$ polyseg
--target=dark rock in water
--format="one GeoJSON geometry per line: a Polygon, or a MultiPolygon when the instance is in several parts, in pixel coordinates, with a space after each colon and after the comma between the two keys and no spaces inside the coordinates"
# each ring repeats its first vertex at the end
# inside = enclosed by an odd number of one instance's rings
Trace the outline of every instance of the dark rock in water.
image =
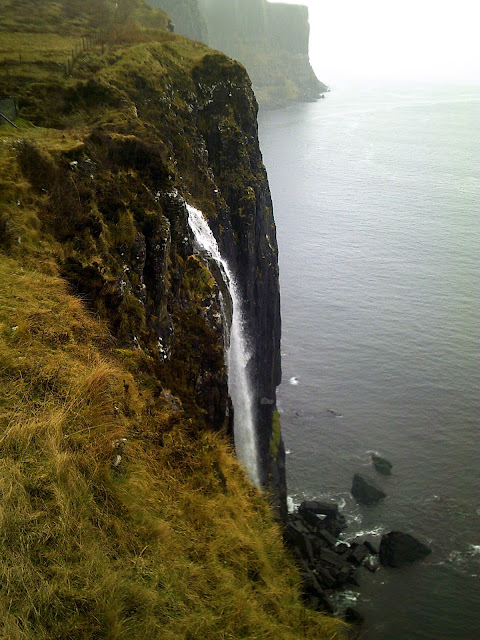
{"type": "Polygon", "coordinates": [[[364,616],[359,612],[355,609],[351,607],[348,607],[345,612],[345,621],[350,624],[354,624],[361,625],[364,621],[364,616]]]}
{"type": "Polygon", "coordinates": [[[431,553],[432,550],[412,536],[398,531],[393,531],[382,536],[379,553],[380,563],[385,566],[396,567],[400,567],[425,557],[431,553]]]}
{"type": "Polygon", "coordinates": [[[391,470],[393,466],[388,460],[376,454],[372,454],[372,461],[375,468],[378,472],[384,475],[391,475],[391,470]]]}
{"type": "Polygon", "coordinates": [[[378,555],[378,551],[371,542],[367,540],[363,543],[369,552],[370,553],[374,555],[378,555]]]}
{"type": "Polygon", "coordinates": [[[301,513],[306,511],[327,516],[337,514],[338,512],[338,505],[333,502],[309,501],[305,501],[300,504],[299,511],[301,513]]]}
{"type": "Polygon", "coordinates": [[[382,490],[381,490],[369,479],[367,479],[359,474],[355,474],[353,478],[351,493],[357,501],[363,504],[372,504],[387,496],[382,490]]]}
{"type": "Polygon", "coordinates": [[[328,531],[337,539],[340,534],[346,527],[346,518],[341,514],[339,513],[335,515],[327,516],[325,519],[317,529],[321,527],[325,528],[328,531]]]}
{"type": "Polygon", "coordinates": [[[337,417],[343,417],[343,414],[340,412],[334,409],[327,409],[327,413],[332,416],[337,417]]]}
{"type": "Polygon", "coordinates": [[[360,566],[368,555],[368,551],[364,544],[357,544],[356,546],[352,545],[352,549],[350,553],[347,557],[348,561],[349,561],[358,566],[360,566]]]}

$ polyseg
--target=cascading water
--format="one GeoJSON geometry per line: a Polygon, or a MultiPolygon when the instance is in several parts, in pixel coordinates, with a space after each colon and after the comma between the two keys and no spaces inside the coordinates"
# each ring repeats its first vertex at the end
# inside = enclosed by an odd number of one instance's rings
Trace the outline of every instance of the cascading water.
{"type": "Polygon", "coordinates": [[[232,301],[232,319],[229,336],[230,338],[226,356],[228,371],[228,387],[234,410],[234,437],[237,456],[244,465],[252,482],[260,487],[252,391],[247,369],[250,356],[248,352],[245,335],[245,330],[242,306],[242,302],[235,279],[228,265],[221,255],[217,242],[208,224],[201,211],[187,204],[189,225],[201,250],[214,260],[218,265],[232,301]]]}

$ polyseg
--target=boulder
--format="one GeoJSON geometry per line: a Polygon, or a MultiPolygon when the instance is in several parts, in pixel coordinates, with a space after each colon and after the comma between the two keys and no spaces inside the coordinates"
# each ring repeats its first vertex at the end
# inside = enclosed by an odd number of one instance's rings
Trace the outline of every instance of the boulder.
{"type": "Polygon", "coordinates": [[[355,609],[351,607],[348,607],[345,612],[345,621],[350,624],[361,625],[364,621],[364,616],[359,612],[355,609]]]}
{"type": "Polygon", "coordinates": [[[347,528],[345,516],[339,512],[335,515],[327,516],[317,529],[323,527],[335,537],[338,538],[341,532],[347,528]]]}
{"type": "Polygon", "coordinates": [[[380,489],[369,479],[367,479],[359,474],[354,474],[351,491],[353,496],[359,503],[366,504],[372,504],[387,496],[381,489],[380,489]]]}
{"type": "Polygon", "coordinates": [[[329,613],[333,613],[333,610],[323,589],[314,573],[310,570],[302,571],[302,597],[306,605],[317,610],[325,611],[329,613]]]}
{"type": "Polygon", "coordinates": [[[300,512],[308,511],[318,515],[323,515],[327,516],[337,514],[338,512],[338,506],[335,502],[309,501],[305,501],[300,504],[299,511],[300,512]]]}
{"type": "Polygon", "coordinates": [[[320,556],[322,550],[325,549],[331,548],[331,545],[330,545],[322,538],[317,535],[313,535],[311,538],[312,545],[314,553],[314,554],[316,558],[320,556]]]}
{"type": "Polygon", "coordinates": [[[330,589],[334,587],[336,583],[336,578],[332,574],[332,572],[320,563],[317,563],[315,570],[316,575],[317,579],[322,586],[327,589],[330,589]]]}
{"type": "Polygon", "coordinates": [[[376,454],[372,454],[372,461],[375,468],[378,472],[384,475],[391,475],[391,470],[393,466],[388,460],[376,454]]]}
{"type": "Polygon", "coordinates": [[[289,523],[284,530],[284,538],[287,544],[291,547],[296,547],[299,551],[301,556],[310,562],[314,562],[314,556],[312,544],[308,534],[305,533],[291,523],[289,523]]]}
{"type": "Polygon", "coordinates": [[[288,523],[292,524],[296,529],[304,533],[309,533],[309,529],[305,524],[301,518],[296,514],[290,514],[288,517],[288,523]]]}
{"type": "Polygon", "coordinates": [[[311,511],[306,510],[301,512],[302,521],[312,526],[312,527],[316,527],[322,524],[325,519],[325,516],[317,514],[311,511]]]}
{"type": "Polygon", "coordinates": [[[342,567],[349,566],[346,561],[345,557],[338,554],[331,550],[327,549],[322,549],[319,558],[319,560],[323,566],[333,567],[337,569],[341,569],[342,567]]]}
{"type": "Polygon", "coordinates": [[[354,577],[354,568],[346,565],[339,569],[334,572],[335,581],[335,587],[340,588],[344,587],[348,584],[356,584],[356,581],[354,577]]]}
{"type": "Polygon", "coordinates": [[[327,545],[331,547],[335,547],[337,543],[337,538],[335,537],[325,529],[321,529],[317,532],[317,536],[323,540],[327,545]]]}
{"type": "Polygon", "coordinates": [[[400,567],[425,557],[431,553],[431,549],[412,536],[399,531],[393,531],[382,536],[379,553],[380,562],[383,566],[400,567]]]}
{"type": "Polygon", "coordinates": [[[348,561],[358,566],[360,566],[368,555],[368,551],[364,544],[352,544],[352,548],[351,552],[347,556],[348,561]]]}

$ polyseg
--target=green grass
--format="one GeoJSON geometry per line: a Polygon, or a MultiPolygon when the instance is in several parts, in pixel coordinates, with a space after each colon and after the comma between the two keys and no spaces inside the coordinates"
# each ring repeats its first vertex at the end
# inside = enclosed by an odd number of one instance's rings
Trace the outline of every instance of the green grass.
{"type": "Polygon", "coordinates": [[[71,53],[74,46],[78,46],[81,41],[78,37],[72,36],[63,36],[53,33],[35,33],[13,32],[11,33],[1,33],[0,40],[0,60],[13,60],[20,61],[20,55],[22,61],[29,62],[38,60],[51,61],[64,61],[71,53]]]}

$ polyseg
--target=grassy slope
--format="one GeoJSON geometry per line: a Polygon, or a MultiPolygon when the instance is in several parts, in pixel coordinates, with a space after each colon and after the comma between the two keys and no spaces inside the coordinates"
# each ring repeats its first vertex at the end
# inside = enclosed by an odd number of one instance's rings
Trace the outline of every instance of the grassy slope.
{"type": "Polygon", "coordinates": [[[1,637],[13,638],[274,638],[295,638],[303,621],[309,633],[323,630],[322,618],[298,605],[294,572],[281,547],[279,533],[261,496],[250,487],[223,438],[206,430],[194,436],[191,421],[171,401],[151,409],[148,385],[130,375],[113,356],[107,331],[82,308],[81,301],[69,295],[62,280],[20,266],[18,262],[4,257],[0,262],[2,293],[0,300],[1,451],[0,466],[1,515],[0,614],[1,637]],[[129,437],[126,452],[118,472],[111,469],[112,440],[129,437]]]}
{"type": "MultiPolygon", "coordinates": [[[[40,128],[21,121],[19,131],[2,127],[0,137],[0,517],[0,636],[11,639],[152,638],[173,639],[261,639],[334,638],[338,623],[306,609],[299,602],[296,570],[281,545],[280,534],[263,497],[250,486],[225,439],[202,425],[198,413],[181,409],[178,399],[160,389],[147,354],[117,347],[105,324],[85,310],[82,300],[72,295],[58,273],[57,263],[71,248],[59,244],[42,217],[52,196],[35,187],[19,166],[20,140],[32,141],[46,157],[55,158],[82,145],[87,130],[85,120],[63,118],[62,128],[40,128]],[[119,471],[112,469],[115,439],[129,438],[119,471]]],[[[54,57],[60,38],[77,38],[87,19],[78,13],[62,21],[62,35],[56,35],[54,17],[45,32],[38,29],[38,19],[23,13],[9,46],[35,27],[36,56],[54,57]]],[[[159,51],[160,44],[121,46],[126,58],[113,74],[127,77],[141,48],[149,45],[154,64],[181,56],[190,67],[203,51],[181,39],[145,31],[146,41],[168,39],[168,50],[159,51]]],[[[108,116],[103,111],[89,116],[113,129],[129,126],[122,110],[108,116]]],[[[10,30],[16,25],[11,3],[0,0],[10,30]]],[[[93,50],[87,61],[94,66],[102,56],[93,50]]],[[[44,3],[53,16],[62,3],[44,3]]],[[[15,86],[19,79],[10,68],[8,82],[15,86]]],[[[23,70],[37,80],[35,65],[23,70]]],[[[129,26],[130,38],[138,40],[138,31],[129,26]]],[[[62,83],[61,78],[49,75],[49,83],[62,83]]]]}

